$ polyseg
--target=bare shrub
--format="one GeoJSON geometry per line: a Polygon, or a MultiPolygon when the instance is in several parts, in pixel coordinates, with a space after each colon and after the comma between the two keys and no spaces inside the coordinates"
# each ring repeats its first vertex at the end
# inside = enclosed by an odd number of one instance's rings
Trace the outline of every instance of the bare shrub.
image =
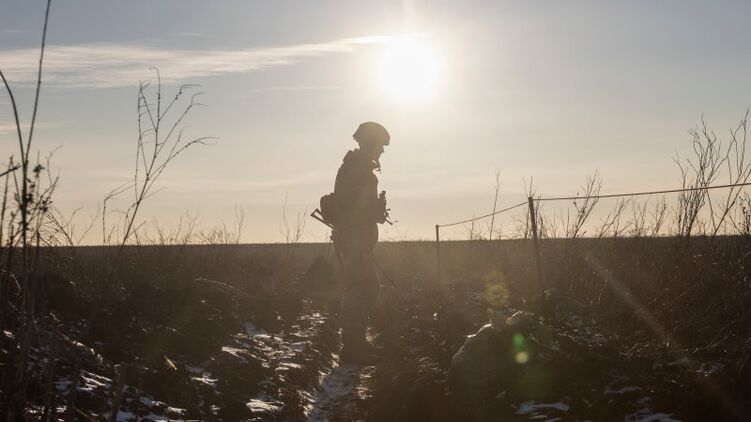
{"type": "Polygon", "coordinates": [[[727,146],[723,146],[722,140],[708,128],[706,121],[702,118],[700,124],[689,132],[692,137],[691,143],[693,155],[685,160],[676,157],[675,161],[681,172],[682,187],[691,190],[679,193],[675,231],[677,235],[687,237],[695,232],[715,236],[721,233],[729,233],[737,226],[733,220],[733,210],[737,205],[745,184],[751,179],[751,164],[746,160],[747,126],[749,111],[747,111],[736,127],[731,129],[727,146]],[[708,188],[721,177],[722,168],[726,169],[726,187],[723,194],[712,195],[708,188]],[[702,221],[699,217],[704,205],[708,205],[707,212],[710,221],[702,221]]]}
{"type": "Polygon", "coordinates": [[[679,193],[675,225],[676,234],[685,237],[690,237],[695,230],[700,212],[708,197],[707,188],[716,180],[723,165],[727,160],[727,154],[723,152],[721,140],[708,128],[706,121],[702,118],[700,124],[688,132],[692,138],[691,143],[693,154],[690,158],[683,160],[678,155],[674,160],[681,173],[681,188],[690,190],[679,193]]]}
{"type": "Polygon", "coordinates": [[[712,202],[711,196],[707,195],[710,206],[710,215],[712,223],[712,235],[715,236],[722,230],[727,233],[730,226],[733,225],[732,221],[728,222],[732,217],[732,210],[738,203],[739,198],[745,186],[737,186],[747,183],[751,177],[751,163],[746,161],[747,126],[749,110],[747,109],[745,114],[736,128],[730,131],[730,139],[728,147],[726,151],[727,177],[727,184],[734,185],[726,189],[726,193],[722,200],[715,203],[712,202]]]}
{"type": "Polygon", "coordinates": [[[736,233],[746,236],[751,236],[751,196],[748,192],[744,192],[740,198],[737,212],[738,216],[733,221],[736,233]]]}
{"type": "Polygon", "coordinates": [[[235,211],[233,225],[232,229],[229,228],[224,221],[208,229],[199,231],[196,236],[199,242],[199,243],[209,245],[235,245],[240,243],[245,221],[245,211],[235,206],[235,211]]]}
{"type": "Polygon", "coordinates": [[[656,203],[651,213],[650,213],[652,220],[651,228],[650,232],[650,236],[653,237],[657,236],[660,232],[666,220],[667,220],[668,210],[667,204],[664,196],[656,203]]]}
{"type": "MultiPolygon", "coordinates": [[[[495,221],[495,217],[497,209],[498,201],[498,197],[501,187],[500,170],[496,170],[495,175],[495,185],[494,190],[495,190],[493,206],[489,230],[488,231],[488,239],[492,240],[494,237],[495,221]]],[[[500,238],[500,231],[498,234],[498,238],[500,238]]]]}
{"type": "MultiPolygon", "coordinates": [[[[49,172],[49,157],[43,162],[37,152],[36,163],[31,162],[32,144],[39,102],[49,13],[51,4],[49,0],[46,6],[32,114],[28,130],[28,135],[24,138],[19,116],[19,112],[13,91],[4,73],[0,70],[0,79],[9,98],[15,124],[20,162],[16,162],[10,157],[8,167],[2,174],[6,176],[5,181],[0,226],[5,226],[7,231],[6,252],[2,274],[2,278],[11,277],[15,279],[14,270],[14,248],[21,248],[20,286],[22,290],[22,309],[34,315],[36,284],[36,264],[38,260],[41,241],[41,229],[52,202],[52,197],[57,181],[57,177],[52,177],[49,172]],[[8,202],[8,193],[11,186],[12,201],[8,202]],[[4,219],[8,209],[8,220],[4,219]]],[[[3,320],[8,292],[3,290],[3,320]]],[[[0,282],[4,285],[10,284],[10,280],[2,279],[0,282]]],[[[4,237],[5,230],[1,229],[4,237]]]]}
{"type": "Polygon", "coordinates": [[[2,235],[0,235],[0,250],[5,250],[5,256],[0,259],[0,284],[2,288],[0,299],[0,329],[15,328],[14,344],[7,348],[8,352],[3,364],[2,373],[4,395],[0,409],[0,418],[7,421],[25,419],[29,378],[29,364],[32,339],[38,335],[36,320],[38,287],[38,265],[40,260],[41,230],[52,201],[52,197],[58,178],[50,176],[48,162],[42,163],[37,152],[36,164],[31,162],[32,144],[38,108],[50,7],[52,2],[48,0],[46,5],[32,113],[27,138],[23,137],[17,104],[11,86],[0,68],[0,77],[11,104],[18,142],[19,164],[10,158],[8,167],[2,174],[6,176],[4,185],[0,226],[6,225],[8,232],[6,247],[2,247],[2,235]],[[14,249],[21,248],[21,264],[19,272],[14,263],[14,249]],[[12,202],[7,200],[12,180],[12,202]],[[5,211],[9,209],[9,220],[5,222],[5,211]],[[20,304],[15,300],[20,295],[20,304]],[[17,272],[21,275],[19,283],[17,272]],[[16,294],[12,295],[15,286],[16,294]]]}
{"type": "MultiPolygon", "coordinates": [[[[602,179],[596,171],[592,176],[587,176],[586,182],[582,187],[582,197],[580,200],[574,199],[573,204],[576,214],[573,220],[569,220],[568,215],[565,224],[566,237],[575,238],[586,233],[583,228],[586,222],[589,218],[595,206],[599,200],[599,195],[602,185],[602,179]]],[[[577,197],[580,195],[577,193],[577,197]]]]}
{"type": "MultiPolygon", "coordinates": [[[[13,163],[13,158],[11,157],[9,161],[7,169],[0,175],[3,179],[3,190],[2,201],[0,205],[0,260],[2,260],[2,248],[5,240],[4,236],[6,233],[6,213],[8,210],[8,194],[10,177],[10,173],[17,170],[20,166],[13,163]]],[[[10,230],[11,224],[10,222],[8,227],[10,230]]]]}
{"type": "Polygon", "coordinates": [[[466,230],[466,238],[472,241],[477,240],[484,240],[483,231],[480,224],[474,219],[475,215],[472,216],[473,220],[469,222],[469,226],[466,230]]]}
{"type": "Polygon", "coordinates": [[[638,202],[640,201],[634,200],[631,205],[632,218],[631,223],[631,229],[628,234],[633,237],[641,237],[646,235],[649,229],[647,225],[647,216],[648,214],[647,209],[648,201],[645,200],[642,204],[638,202]]]}
{"type": "Polygon", "coordinates": [[[151,81],[140,81],[137,96],[137,114],[138,130],[133,181],[115,188],[105,196],[102,216],[103,238],[107,243],[112,237],[114,229],[106,230],[107,203],[120,195],[132,189],[133,197],[122,218],[122,231],[118,233],[119,245],[112,267],[114,272],[119,263],[123,248],[145,223],[138,221],[139,213],[145,200],[156,193],[154,186],[171,162],[187,149],[196,145],[205,145],[212,137],[184,137],[184,119],[198,106],[204,105],[196,101],[201,92],[193,93],[188,99],[186,104],[183,98],[196,85],[181,85],[168,103],[164,103],[161,78],[158,69],[154,69],[157,82],[156,87],[152,90],[151,81]]]}
{"type": "Polygon", "coordinates": [[[50,209],[48,217],[48,234],[44,238],[46,246],[54,246],[77,247],[81,245],[84,239],[93,229],[99,218],[99,208],[95,213],[81,229],[77,224],[76,221],[82,208],[76,208],[67,216],[59,209],[54,207],[50,209]]]}
{"type": "Polygon", "coordinates": [[[300,242],[304,233],[307,214],[307,210],[297,214],[294,225],[291,224],[287,216],[287,196],[285,196],[282,206],[282,210],[281,221],[279,231],[282,235],[285,243],[293,246],[300,242]]]}
{"type": "Polygon", "coordinates": [[[632,222],[629,221],[623,222],[623,215],[631,199],[620,198],[614,207],[602,221],[602,223],[598,231],[597,237],[600,238],[606,237],[609,233],[613,237],[620,237],[632,226],[632,222]]]}
{"type": "Polygon", "coordinates": [[[149,245],[170,246],[176,245],[179,246],[195,243],[198,214],[193,214],[187,212],[180,216],[177,222],[164,225],[154,218],[137,233],[139,244],[149,245]]]}

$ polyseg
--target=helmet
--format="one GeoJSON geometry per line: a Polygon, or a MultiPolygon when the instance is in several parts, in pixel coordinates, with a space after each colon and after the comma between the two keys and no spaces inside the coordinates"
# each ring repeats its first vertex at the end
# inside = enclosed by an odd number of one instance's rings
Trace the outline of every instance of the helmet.
{"type": "Polygon", "coordinates": [[[374,122],[365,122],[360,124],[353,137],[359,144],[374,142],[384,146],[389,145],[390,135],[384,127],[378,123],[374,122]]]}

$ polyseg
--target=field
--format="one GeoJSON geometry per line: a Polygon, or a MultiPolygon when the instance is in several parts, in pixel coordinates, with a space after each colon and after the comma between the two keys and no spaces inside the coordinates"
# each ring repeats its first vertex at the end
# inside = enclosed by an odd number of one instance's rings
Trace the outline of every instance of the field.
{"type": "Polygon", "coordinates": [[[383,286],[369,335],[383,350],[383,358],[374,366],[338,365],[338,297],[341,286],[335,257],[327,244],[307,244],[126,247],[122,274],[105,286],[100,282],[102,262],[112,249],[96,247],[42,249],[40,287],[45,294],[34,337],[26,334],[6,310],[2,340],[3,400],[14,398],[12,372],[24,347],[29,347],[30,375],[25,382],[28,414],[54,413],[59,419],[105,420],[119,407],[118,420],[455,420],[539,419],[644,420],[695,420],[746,419],[749,414],[751,331],[749,316],[751,243],[746,237],[541,240],[544,301],[529,240],[443,242],[441,282],[437,278],[434,242],[383,242],[377,251],[383,286]],[[517,310],[530,312],[522,322],[502,323],[517,310]],[[496,322],[473,337],[491,318],[496,322]]]}
{"type": "MultiPolygon", "coordinates": [[[[468,53],[449,69],[474,69],[450,84],[462,90],[408,112],[410,100],[439,92],[440,57],[425,41],[443,39],[420,33],[367,36],[377,13],[322,13],[351,23],[359,35],[322,42],[319,34],[253,40],[237,38],[272,13],[256,4],[248,17],[232,8],[214,24],[232,37],[214,45],[210,28],[198,29],[192,13],[207,21],[219,4],[165,7],[168,17],[144,3],[125,13],[72,5],[58,18],[67,35],[49,45],[51,64],[44,61],[51,2],[47,0],[37,61],[26,26],[0,30],[2,41],[19,39],[1,49],[3,104],[9,112],[0,129],[9,141],[0,181],[0,421],[53,421],[348,421],[623,420],[628,421],[751,420],[751,193],[751,164],[746,155],[749,110],[721,137],[701,118],[674,157],[675,183],[653,161],[657,145],[688,110],[727,110],[742,83],[716,71],[738,67],[735,31],[721,48],[705,46],[706,34],[656,33],[643,39],[647,20],[660,28],[705,28],[710,13],[693,13],[702,20],[663,25],[654,10],[643,11],[642,20],[618,25],[611,10],[572,21],[556,10],[547,19],[520,13],[519,24],[492,19],[487,32],[453,41],[468,53]],[[340,301],[345,281],[331,244],[301,244],[309,210],[287,220],[287,188],[307,201],[321,193],[311,182],[335,161],[313,161],[335,151],[321,140],[351,133],[340,120],[362,109],[393,127],[394,144],[411,145],[413,156],[387,169],[402,200],[415,193],[404,232],[447,215],[428,205],[455,202],[470,214],[476,202],[457,203],[481,182],[474,175],[497,161],[524,173],[522,203],[498,210],[502,184],[497,170],[492,214],[471,217],[446,209],[461,220],[434,227],[443,242],[380,242],[376,252],[381,288],[367,336],[381,351],[376,365],[362,366],[340,363],[340,301]],[[193,165],[180,184],[207,191],[183,190],[179,202],[192,204],[237,203],[239,197],[267,207],[271,196],[285,192],[280,230],[284,244],[242,245],[245,209],[235,204],[234,224],[199,228],[197,213],[176,219],[170,208],[145,207],[168,183],[160,177],[191,151],[212,143],[225,135],[233,149],[189,161],[193,165]],[[54,149],[36,139],[61,137],[80,151],[70,167],[80,187],[119,178],[96,196],[97,208],[87,222],[60,204],[54,149]],[[224,78],[213,98],[221,110],[193,122],[203,92],[197,81],[297,64],[299,74],[280,72],[253,82],[224,78]],[[391,91],[391,104],[362,80],[340,70],[364,68],[364,63],[332,59],[380,45],[381,92],[391,91]],[[553,184],[585,166],[613,168],[624,191],[602,193],[603,179],[596,170],[577,190],[553,184]],[[92,91],[129,86],[138,81],[132,128],[125,130],[122,109],[92,91]],[[56,88],[41,108],[52,112],[35,133],[42,81],[56,88]],[[102,42],[99,26],[76,32],[92,21],[115,34],[130,31],[138,37],[102,42]],[[694,57],[712,57],[705,79],[686,79],[699,68],[694,57]],[[165,40],[166,18],[189,25],[165,40]],[[568,47],[586,45],[585,39],[602,43],[589,46],[591,63],[568,47]],[[600,22],[630,30],[609,39],[600,22]],[[523,40],[515,53],[494,41],[523,40]],[[641,57],[629,54],[664,44],[666,48],[641,57]],[[490,67],[488,57],[524,71],[490,67]],[[317,79],[324,62],[329,63],[331,79],[317,79]],[[523,34],[537,22],[546,22],[543,32],[523,34]],[[684,51],[687,39],[708,50],[684,51]],[[672,75],[657,85],[648,85],[653,75],[672,75]],[[548,181],[543,196],[533,174],[548,181]],[[127,155],[117,142],[133,139],[127,155]],[[685,82],[665,92],[668,79],[685,82]],[[638,187],[626,182],[643,171],[638,187]],[[709,87],[712,95],[700,96],[696,87],[709,87]],[[674,55],[692,60],[661,63],[674,55]],[[506,76],[488,79],[479,69],[506,76]],[[497,28],[512,28],[515,35],[496,33],[497,28]],[[563,25],[559,34],[550,31],[555,21],[563,25]],[[685,92],[704,102],[690,104],[685,92]],[[597,31],[580,32],[593,21],[597,31]],[[119,31],[113,17],[127,22],[119,31]],[[603,61],[619,67],[608,73],[603,61]],[[608,81],[602,75],[627,73],[608,81]],[[163,227],[153,213],[167,217],[163,227]],[[315,67],[301,63],[317,57],[315,67]]],[[[380,170],[380,157],[391,136],[379,123],[360,124],[353,137],[366,159],[366,171],[380,170]],[[377,126],[377,137],[360,129],[377,126]]],[[[434,27],[476,28],[486,12],[462,22],[465,7],[434,27]]],[[[299,15],[268,22],[315,22],[314,9],[288,8],[299,15]]],[[[253,229],[271,227],[269,214],[255,208],[253,229]]],[[[383,192],[377,220],[390,222],[383,192]]],[[[666,5],[665,21],[685,18],[666,5]]],[[[5,15],[20,19],[28,13],[22,7],[5,15]]]]}

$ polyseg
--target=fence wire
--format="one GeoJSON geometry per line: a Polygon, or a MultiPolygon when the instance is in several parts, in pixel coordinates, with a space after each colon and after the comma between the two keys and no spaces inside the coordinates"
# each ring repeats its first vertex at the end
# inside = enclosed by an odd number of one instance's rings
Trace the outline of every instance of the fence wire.
{"type": "Polygon", "coordinates": [[[743,183],[698,187],[664,190],[599,195],[577,196],[546,197],[529,197],[524,201],[512,206],[480,216],[452,223],[440,225],[435,225],[436,245],[436,273],[439,283],[442,277],[440,228],[454,226],[476,221],[485,218],[507,212],[528,204],[529,208],[533,245],[537,270],[537,282],[541,296],[546,288],[545,279],[541,264],[541,256],[538,241],[534,204],[535,201],[548,201],[577,200],[639,196],[654,195],[716,189],[736,187],[750,186],[751,182],[747,183],[743,183]]]}
{"type": "Polygon", "coordinates": [[[732,184],[701,187],[654,191],[636,192],[630,193],[612,194],[585,196],[572,196],[560,197],[538,198],[534,198],[535,201],[549,201],[566,200],[610,198],[632,196],[642,196],[660,194],[676,193],[692,191],[718,189],[722,188],[748,186],[751,185],[751,181],[747,183],[732,184]]]}
{"type": "Polygon", "coordinates": [[[501,210],[496,211],[482,216],[476,217],[461,221],[442,225],[437,225],[438,228],[447,227],[463,224],[485,218],[512,210],[522,206],[528,204],[528,200],[501,210]]]}
{"type": "MultiPolygon", "coordinates": [[[[685,192],[703,190],[708,190],[735,187],[751,186],[751,182],[745,183],[731,184],[700,187],[675,189],[654,191],[647,191],[626,193],[612,194],[581,196],[542,197],[532,198],[534,202],[541,201],[580,200],[622,197],[640,196],[664,194],[685,192]]],[[[476,217],[457,222],[439,225],[436,225],[437,230],[439,228],[454,226],[471,222],[509,211],[528,204],[530,200],[525,201],[507,208],[476,217]]]]}

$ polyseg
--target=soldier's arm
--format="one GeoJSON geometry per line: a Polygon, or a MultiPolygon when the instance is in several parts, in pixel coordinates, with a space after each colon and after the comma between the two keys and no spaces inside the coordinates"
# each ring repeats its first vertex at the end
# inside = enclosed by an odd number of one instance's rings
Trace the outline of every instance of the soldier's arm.
{"type": "Polygon", "coordinates": [[[374,221],[381,224],[385,222],[386,216],[386,208],[385,199],[380,199],[378,192],[378,179],[374,174],[370,173],[365,196],[366,196],[365,203],[369,221],[374,221]]]}

